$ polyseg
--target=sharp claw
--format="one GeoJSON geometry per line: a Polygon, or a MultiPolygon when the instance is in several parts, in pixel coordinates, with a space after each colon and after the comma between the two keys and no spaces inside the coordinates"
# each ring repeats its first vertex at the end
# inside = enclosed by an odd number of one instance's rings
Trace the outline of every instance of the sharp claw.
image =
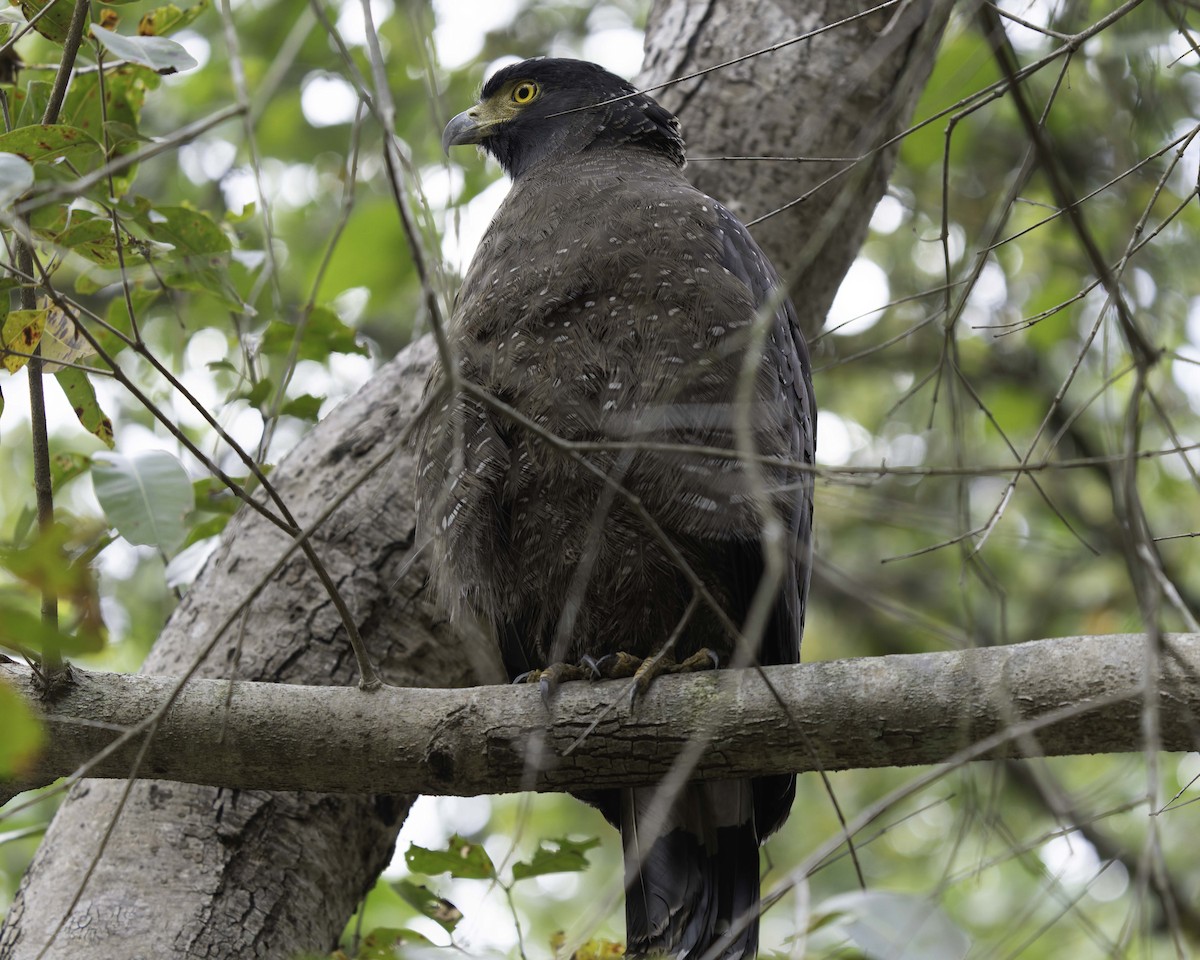
{"type": "Polygon", "coordinates": [[[589,654],[584,654],[580,659],[580,663],[592,673],[591,679],[601,679],[603,676],[601,665],[602,661],[598,661],[589,654]]]}
{"type": "Polygon", "coordinates": [[[544,671],[538,681],[539,689],[544,704],[549,710],[554,693],[557,689],[558,683],[549,675],[549,671],[544,671]]]}
{"type": "Polygon", "coordinates": [[[609,654],[597,659],[590,658],[594,664],[596,669],[601,677],[608,679],[612,679],[611,671],[615,665],[617,659],[615,654],[609,654]]]}
{"type": "Polygon", "coordinates": [[[599,659],[596,663],[602,677],[606,679],[620,679],[634,676],[642,663],[641,659],[625,653],[617,653],[607,655],[599,659]]]}
{"type": "Polygon", "coordinates": [[[631,709],[635,706],[640,699],[644,697],[649,690],[654,678],[653,676],[643,678],[635,675],[631,686],[629,698],[629,705],[631,709]]]}
{"type": "Polygon", "coordinates": [[[541,672],[537,670],[530,670],[520,674],[511,680],[511,684],[516,685],[531,682],[534,676],[541,672]]]}

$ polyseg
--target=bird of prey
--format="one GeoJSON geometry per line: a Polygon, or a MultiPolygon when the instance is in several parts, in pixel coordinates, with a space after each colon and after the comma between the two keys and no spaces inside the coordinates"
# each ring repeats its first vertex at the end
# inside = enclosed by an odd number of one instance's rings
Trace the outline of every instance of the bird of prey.
{"type": "MultiPolygon", "coordinates": [[[[442,392],[419,438],[418,524],[432,545],[431,583],[450,618],[493,632],[511,677],[569,678],[587,672],[613,676],[614,662],[642,658],[641,678],[682,665],[797,662],[809,580],[812,502],[812,473],[786,466],[813,462],[816,422],[807,349],[779,276],[738,218],[684,178],[684,142],[677,119],[656,101],[594,63],[546,57],[504,66],[485,83],[478,103],[448,122],[442,146],[476,144],[497,159],[514,183],[470,265],[444,335],[452,369],[437,365],[428,388],[442,392]],[[742,629],[763,581],[762,615],[751,637],[742,629]]],[[[653,788],[598,791],[588,797],[621,832],[625,849],[628,955],[752,959],[758,946],[759,844],[786,819],[796,789],[793,775],[690,783],[670,797],[653,788]]]]}

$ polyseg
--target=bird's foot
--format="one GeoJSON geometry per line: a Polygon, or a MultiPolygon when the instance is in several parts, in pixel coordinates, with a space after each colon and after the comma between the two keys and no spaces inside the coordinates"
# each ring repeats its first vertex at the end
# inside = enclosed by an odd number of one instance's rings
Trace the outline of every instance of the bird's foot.
{"type": "Polygon", "coordinates": [[[720,659],[717,653],[710,648],[704,647],[683,661],[677,663],[673,663],[670,669],[663,672],[676,673],[688,673],[719,669],[720,665],[720,659]]]}
{"type": "Polygon", "coordinates": [[[632,678],[633,682],[630,688],[630,705],[635,704],[648,690],[654,679],[662,675],[694,672],[715,669],[720,666],[719,656],[709,648],[704,648],[682,661],[676,661],[670,653],[665,651],[650,657],[641,658],[625,653],[612,654],[597,660],[585,656],[584,661],[593,668],[596,678],[619,679],[632,678]]]}
{"type": "Polygon", "coordinates": [[[593,667],[597,679],[622,679],[634,676],[643,664],[644,659],[622,652],[607,655],[597,660],[587,656],[583,660],[593,667]]]}
{"type": "Polygon", "coordinates": [[[513,684],[537,683],[543,700],[548,707],[560,683],[575,680],[586,680],[597,679],[602,676],[597,668],[597,663],[593,658],[585,656],[579,663],[558,662],[541,669],[530,670],[519,675],[513,680],[513,684]]]}
{"type": "Polygon", "coordinates": [[[717,669],[720,665],[718,655],[709,648],[703,648],[682,661],[676,661],[670,653],[665,651],[659,654],[645,659],[633,675],[634,682],[630,695],[630,705],[633,706],[649,689],[654,679],[662,675],[689,673],[717,669]]]}
{"type": "Polygon", "coordinates": [[[548,706],[561,683],[575,680],[632,679],[630,690],[630,705],[634,704],[648,691],[653,680],[661,675],[687,673],[717,669],[720,665],[719,656],[711,649],[703,648],[682,661],[676,661],[670,653],[665,651],[651,657],[641,658],[622,652],[607,655],[598,659],[585,654],[578,663],[561,662],[520,674],[513,680],[514,684],[537,683],[543,700],[548,706]]]}

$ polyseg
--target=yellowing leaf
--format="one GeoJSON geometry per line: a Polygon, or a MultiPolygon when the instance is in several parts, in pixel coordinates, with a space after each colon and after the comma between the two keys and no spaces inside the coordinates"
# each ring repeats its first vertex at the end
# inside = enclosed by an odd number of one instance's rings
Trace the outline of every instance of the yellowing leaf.
{"type": "Polygon", "coordinates": [[[62,362],[76,363],[91,356],[94,352],[90,344],[79,331],[76,322],[60,308],[47,300],[44,308],[45,318],[41,341],[41,355],[44,361],[43,372],[54,373],[62,368],[62,362]]]}
{"type": "Polygon", "coordinates": [[[103,152],[97,140],[84,131],[67,125],[45,125],[37,124],[15,129],[7,133],[0,134],[0,152],[14,153],[32,164],[55,163],[68,157],[78,168],[89,168],[97,164],[103,152]]]}
{"type": "MultiPolygon", "coordinates": [[[[38,17],[33,28],[43,36],[60,45],[66,38],[72,13],[73,4],[57,0],[53,0],[53,6],[45,15],[38,17]]],[[[52,0],[20,0],[20,7],[27,20],[33,20],[52,0]]]]}
{"type": "Polygon", "coordinates": [[[40,341],[46,318],[46,311],[42,309],[13,311],[8,314],[0,328],[0,358],[0,362],[10,373],[14,373],[28,362],[29,357],[40,341]]]}
{"type": "Polygon", "coordinates": [[[143,15],[138,25],[138,34],[142,36],[164,36],[189,25],[209,7],[209,0],[200,0],[200,2],[190,7],[183,9],[171,4],[152,10],[143,15]]]}
{"type": "Polygon", "coordinates": [[[55,374],[56,378],[67,397],[80,423],[110,449],[114,448],[114,435],[112,421],[101,409],[93,388],[86,372],[76,368],[65,368],[55,374]]]}

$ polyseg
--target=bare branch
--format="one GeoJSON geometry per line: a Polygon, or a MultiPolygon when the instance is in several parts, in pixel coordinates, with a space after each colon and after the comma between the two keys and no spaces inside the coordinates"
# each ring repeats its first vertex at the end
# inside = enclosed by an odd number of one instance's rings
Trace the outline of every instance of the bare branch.
{"type": "MultiPolygon", "coordinates": [[[[534,685],[443,690],[387,688],[367,695],[351,688],[242,682],[230,692],[226,680],[192,680],[165,716],[141,764],[144,776],[231,788],[361,793],[467,795],[523,790],[564,791],[657,783],[687,746],[698,739],[712,744],[697,761],[695,777],[725,778],[821,768],[828,770],[939,763],[992,736],[995,746],[971,758],[1137,751],[1143,748],[1140,720],[1147,641],[1138,634],[1053,639],[999,647],[766,667],[774,694],[755,670],[659,678],[631,718],[621,682],[564,684],[548,712],[534,685]],[[527,746],[541,740],[541,770],[529,771],[527,746]]],[[[87,673],[52,706],[40,705],[28,667],[0,664],[0,675],[37,707],[49,731],[46,752],[21,789],[71,773],[124,731],[158,710],[177,684],[169,677],[87,673]]],[[[1157,679],[1164,750],[1195,750],[1200,709],[1200,633],[1165,637],[1157,679]]],[[[136,739],[87,770],[90,777],[124,778],[142,745],[136,739]]]]}

